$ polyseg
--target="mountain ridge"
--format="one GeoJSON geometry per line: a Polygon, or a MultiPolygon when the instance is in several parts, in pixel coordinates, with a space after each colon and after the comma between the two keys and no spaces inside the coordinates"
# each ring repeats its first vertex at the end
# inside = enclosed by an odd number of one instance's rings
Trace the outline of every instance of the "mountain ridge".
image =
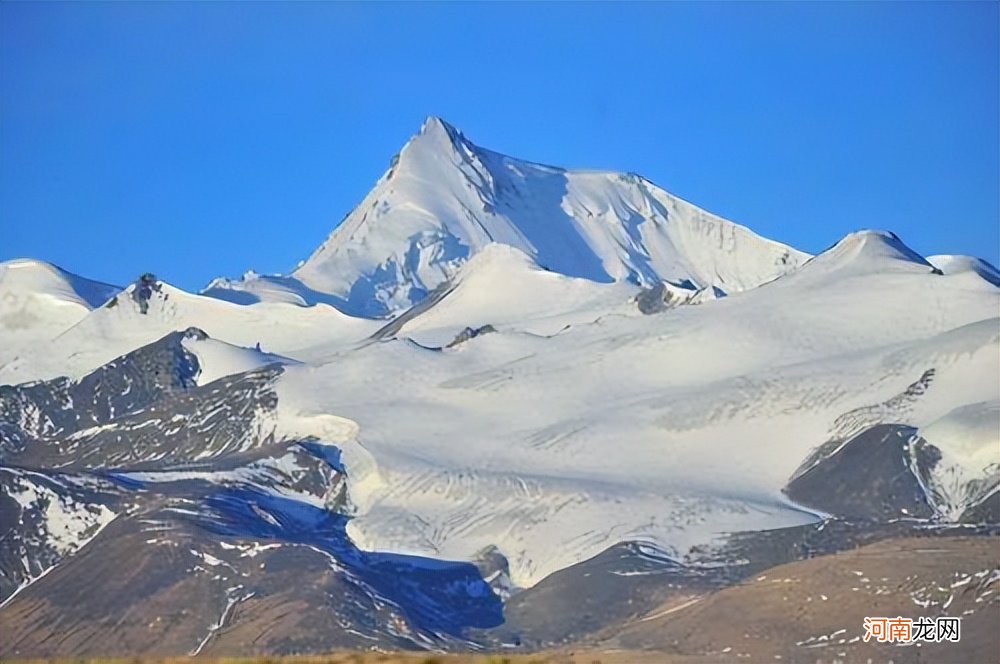
{"type": "Polygon", "coordinates": [[[406,144],[371,191],[317,249],[288,276],[212,281],[205,294],[231,298],[268,298],[274,290],[294,293],[302,302],[327,301],[354,315],[389,316],[416,303],[457,272],[458,266],[491,241],[517,247],[551,271],[600,282],[625,281],[647,286],[662,282],[733,292],[753,287],[783,274],[808,258],[806,253],[761,237],[746,228],[712,214],[670,194],[638,175],[599,170],[569,170],[516,159],[473,144],[459,130],[432,116],[406,144]]]}

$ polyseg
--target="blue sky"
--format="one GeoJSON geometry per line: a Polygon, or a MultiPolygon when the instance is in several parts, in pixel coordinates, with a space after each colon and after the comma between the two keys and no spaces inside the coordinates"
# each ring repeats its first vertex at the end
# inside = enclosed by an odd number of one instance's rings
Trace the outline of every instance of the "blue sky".
{"type": "Polygon", "coordinates": [[[390,159],[429,113],[446,118],[477,144],[520,157],[568,167],[601,168],[639,172],[680,197],[804,250],[818,252],[849,231],[869,227],[892,229],[919,253],[968,253],[999,262],[998,3],[638,3],[634,4],[60,3],[0,3],[0,260],[23,255],[46,259],[85,276],[123,284],[147,269],[184,288],[198,289],[214,276],[287,271],[311,252],[384,171],[390,159]]]}

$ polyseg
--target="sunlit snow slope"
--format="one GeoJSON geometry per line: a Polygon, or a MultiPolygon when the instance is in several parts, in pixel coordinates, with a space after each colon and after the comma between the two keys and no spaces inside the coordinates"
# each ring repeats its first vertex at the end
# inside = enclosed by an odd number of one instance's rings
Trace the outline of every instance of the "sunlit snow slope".
{"type": "MultiPolygon", "coordinates": [[[[490,246],[465,266],[454,290],[410,319],[392,336],[320,366],[289,368],[278,383],[280,421],[289,435],[313,435],[342,446],[354,516],[347,529],[359,546],[453,559],[472,559],[493,545],[509,559],[514,583],[530,586],[548,574],[626,540],[645,541],[683,559],[728,532],[789,526],[819,518],[785,499],[781,489],[815,448],[882,422],[939,430],[949,463],[1000,463],[1000,439],[981,426],[961,445],[955,439],[957,414],[967,404],[995,403],[1000,394],[996,368],[1000,363],[1000,289],[973,271],[943,274],[889,233],[864,231],[850,235],[796,271],[758,288],[700,305],[687,305],[646,317],[627,307],[628,293],[603,290],[614,286],[545,273],[515,250],[490,246]],[[438,351],[463,322],[472,328],[496,322],[495,330],[438,351]]],[[[988,468],[974,467],[958,478],[997,481],[988,468]]]]}
{"type": "Polygon", "coordinates": [[[13,357],[23,346],[50,339],[80,321],[94,308],[99,306],[119,291],[118,287],[82,278],[51,264],[31,259],[17,259],[0,262],[0,340],[0,364],[13,357]]]}
{"type": "Polygon", "coordinates": [[[456,129],[432,116],[404,147],[375,187],[313,254],[288,277],[262,277],[251,273],[240,281],[216,280],[205,293],[233,301],[276,300],[296,302],[328,301],[351,313],[382,315],[406,309],[455,274],[460,265],[492,241],[518,248],[550,271],[600,282],[627,281],[648,286],[663,281],[695,288],[716,287],[729,294],[767,282],[800,264],[808,255],[784,245],[761,238],[745,228],[711,214],[673,196],[638,175],[600,171],[570,171],[515,159],[474,145],[456,129]]]}

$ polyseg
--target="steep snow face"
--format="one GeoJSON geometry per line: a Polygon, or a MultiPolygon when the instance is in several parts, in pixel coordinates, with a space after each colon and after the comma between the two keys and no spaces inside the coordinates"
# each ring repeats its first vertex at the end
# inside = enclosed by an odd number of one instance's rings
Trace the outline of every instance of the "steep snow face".
{"type": "Polygon", "coordinates": [[[728,293],[752,288],[795,268],[809,256],[786,246],[763,239],[743,227],[706,212],[671,195],[637,175],[608,172],[571,171],[522,161],[475,146],[455,129],[437,118],[429,118],[416,136],[408,142],[375,187],[333,233],[290,277],[256,277],[215,281],[205,293],[231,300],[291,299],[326,301],[352,313],[379,317],[409,307],[452,276],[465,261],[489,243],[502,243],[522,250],[547,270],[599,282],[626,281],[650,286],[663,280],[696,288],[716,287],[728,293]]]}
{"type": "Polygon", "coordinates": [[[0,365],[14,357],[28,344],[53,337],[80,321],[90,310],[106,301],[118,291],[118,287],[82,278],[43,261],[27,259],[0,262],[0,365]]]}
{"type": "Polygon", "coordinates": [[[267,353],[255,348],[248,348],[209,338],[185,338],[182,342],[184,348],[196,356],[199,370],[195,380],[197,385],[204,385],[223,377],[256,369],[273,364],[294,364],[294,361],[272,353],[267,353]]]}

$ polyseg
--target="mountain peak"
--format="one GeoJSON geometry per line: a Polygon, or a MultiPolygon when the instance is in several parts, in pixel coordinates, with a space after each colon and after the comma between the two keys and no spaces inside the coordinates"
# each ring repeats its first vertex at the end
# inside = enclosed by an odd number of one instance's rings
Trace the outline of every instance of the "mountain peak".
{"type": "Polygon", "coordinates": [[[809,274],[816,274],[818,270],[829,272],[865,274],[880,272],[901,272],[924,273],[936,271],[935,267],[919,254],[907,246],[897,235],[888,231],[872,229],[866,229],[849,233],[835,244],[809,261],[809,274]]]}
{"type": "Polygon", "coordinates": [[[64,280],[71,276],[68,272],[51,263],[42,260],[31,258],[16,258],[5,261],[0,261],[0,280],[37,281],[64,280]]]}
{"type": "Polygon", "coordinates": [[[99,306],[120,289],[116,286],[90,280],[69,272],[49,262],[30,258],[19,258],[0,262],[0,291],[7,294],[8,299],[14,299],[13,291],[25,296],[30,294],[50,296],[62,300],[76,302],[90,308],[99,306]]]}
{"type": "MultiPolygon", "coordinates": [[[[317,292],[333,300],[348,314],[377,317],[392,315],[412,306],[456,273],[465,261],[493,242],[516,248],[550,271],[598,282],[622,281],[648,286],[666,281],[699,289],[713,287],[727,293],[748,289],[773,279],[799,266],[809,256],[790,247],[757,236],[748,229],[699,209],[634,175],[603,171],[569,171],[513,158],[472,144],[459,130],[437,116],[430,116],[394,159],[388,172],[313,254],[287,278],[312,302],[317,292]]],[[[252,281],[226,283],[228,296],[235,290],[251,290],[252,281]]]]}
{"type": "Polygon", "coordinates": [[[846,254],[871,259],[897,261],[916,264],[928,268],[933,267],[921,256],[910,248],[895,234],[889,231],[874,229],[864,229],[847,234],[834,248],[846,254]]]}
{"type": "MultiPolygon", "coordinates": [[[[466,139],[461,131],[437,116],[427,116],[417,133],[410,138],[399,153],[398,165],[407,166],[420,170],[425,170],[434,162],[440,161],[442,156],[450,163],[460,162],[473,156],[475,152],[475,146],[466,139]],[[455,154],[462,156],[455,160],[455,154]]],[[[395,166],[391,172],[397,171],[395,166]]]]}
{"type": "Polygon", "coordinates": [[[432,115],[428,115],[423,122],[418,133],[422,135],[437,134],[444,134],[450,137],[457,135],[461,135],[461,132],[452,125],[440,117],[432,115]]]}

